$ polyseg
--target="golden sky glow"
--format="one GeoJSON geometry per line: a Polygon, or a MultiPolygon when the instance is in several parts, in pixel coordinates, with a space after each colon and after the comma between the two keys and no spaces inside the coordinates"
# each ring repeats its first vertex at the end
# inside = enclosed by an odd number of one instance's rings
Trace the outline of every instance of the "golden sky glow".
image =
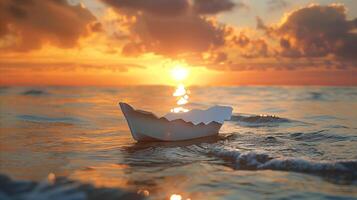
{"type": "Polygon", "coordinates": [[[160,85],[176,85],[180,81],[184,81],[186,85],[356,85],[357,61],[354,55],[357,53],[357,31],[356,19],[357,3],[353,1],[298,1],[240,1],[236,0],[206,1],[195,0],[188,4],[186,0],[178,1],[174,4],[160,4],[153,1],[151,7],[138,1],[90,0],[63,2],[35,0],[31,6],[9,0],[3,0],[0,5],[0,85],[98,85],[102,86],[147,84],[160,85]],[[41,19],[47,14],[47,22],[41,19]],[[334,20],[339,20],[338,25],[334,24],[334,20]],[[6,8],[15,7],[15,11],[6,8]]]}

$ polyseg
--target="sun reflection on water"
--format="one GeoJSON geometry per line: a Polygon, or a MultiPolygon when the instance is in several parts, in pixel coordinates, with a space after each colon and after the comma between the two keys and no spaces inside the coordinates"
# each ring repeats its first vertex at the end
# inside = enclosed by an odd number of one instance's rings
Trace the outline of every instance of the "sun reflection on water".
{"type": "Polygon", "coordinates": [[[185,108],[184,109],[184,105],[188,103],[189,96],[189,91],[187,91],[182,81],[186,79],[188,75],[188,73],[187,69],[181,66],[176,66],[176,67],[172,69],[171,74],[173,78],[174,79],[179,82],[179,83],[174,93],[173,92],[173,96],[177,98],[177,103],[176,101],[177,107],[171,109],[171,112],[177,113],[184,112],[188,112],[189,110],[185,108]]]}
{"type": "Polygon", "coordinates": [[[143,196],[148,197],[150,194],[151,193],[147,190],[144,189],[140,189],[136,192],[139,194],[143,196]]]}
{"type": "Polygon", "coordinates": [[[56,180],[56,178],[55,174],[51,172],[51,173],[48,174],[47,179],[48,183],[50,184],[54,184],[56,180]]]}
{"type": "Polygon", "coordinates": [[[188,103],[189,95],[188,97],[188,92],[185,88],[183,84],[179,84],[174,93],[173,94],[174,97],[177,97],[177,101],[176,103],[178,106],[172,109],[171,108],[171,112],[177,113],[182,112],[188,112],[189,110],[183,107],[184,105],[188,103]]]}
{"type": "Polygon", "coordinates": [[[182,200],[182,196],[178,194],[173,194],[170,196],[170,200],[182,200]]]}

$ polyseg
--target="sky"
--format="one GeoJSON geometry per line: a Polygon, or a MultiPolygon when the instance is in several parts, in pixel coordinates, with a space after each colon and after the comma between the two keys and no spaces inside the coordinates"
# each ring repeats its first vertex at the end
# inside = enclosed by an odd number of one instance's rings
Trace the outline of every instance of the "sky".
{"type": "Polygon", "coordinates": [[[173,69],[184,68],[189,76],[183,81],[189,85],[357,85],[357,1],[353,0],[336,1],[324,0],[313,1],[271,0],[81,0],[0,0],[0,85],[73,85],[77,86],[162,85],[174,85],[178,83],[171,75],[173,69]]]}

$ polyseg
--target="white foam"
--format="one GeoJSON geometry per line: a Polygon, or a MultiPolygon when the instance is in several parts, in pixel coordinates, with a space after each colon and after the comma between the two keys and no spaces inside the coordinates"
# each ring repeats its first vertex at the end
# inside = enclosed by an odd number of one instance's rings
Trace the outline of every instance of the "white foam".
{"type": "Polygon", "coordinates": [[[243,153],[238,150],[231,147],[216,147],[210,151],[217,156],[233,159],[234,164],[237,169],[251,169],[258,170],[263,169],[278,170],[300,172],[316,173],[337,172],[350,172],[356,174],[357,170],[357,160],[343,161],[315,161],[307,159],[297,158],[282,157],[278,158],[274,158],[268,154],[264,152],[245,152],[243,153]]]}

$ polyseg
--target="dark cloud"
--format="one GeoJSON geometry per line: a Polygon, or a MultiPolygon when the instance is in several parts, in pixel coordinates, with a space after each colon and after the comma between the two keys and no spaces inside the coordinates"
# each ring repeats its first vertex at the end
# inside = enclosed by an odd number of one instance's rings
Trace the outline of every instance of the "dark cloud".
{"type": "Polygon", "coordinates": [[[214,52],[210,55],[212,56],[208,59],[212,62],[211,63],[217,64],[221,64],[227,61],[228,59],[228,55],[226,53],[222,52],[214,52]]]}
{"type": "Polygon", "coordinates": [[[196,52],[203,52],[207,50],[216,48],[224,45],[226,30],[224,26],[217,25],[210,21],[202,17],[195,15],[187,15],[174,18],[158,18],[145,15],[138,16],[136,23],[132,25],[131,32],[139,37],[146,50],[157,53],[170,56],[187,53],[196,52]]]}
{"type": "Polygon", "coordinates": [[[258,16],[256,16],[256,29],[259,30],[263,30],[266,34],[267,36],[272,37],[273,34],[274,36],[275,31],[274,27],[271,27],[265,24],[263,20],[263,19],[258,16]]]}
{"type": "Polygon", "coordinates": [[[266,30],[268,28],[263,21],[258,15],[256,18],[257,25],[256,26],[257,29],[266,30]]]}
{"type": "MultiPolygon", "coordinates": [[[[2,42],[0,48],[0,49],[7,50],[26,51],[40,48],[45,43],[49,43],[64,48],[69,48],[75,46],[80,37],[89,34],[89,30],[88,26],[96,20],[90,11],[80,5],[71,5],[65,0],[0,0],[0,40],[6,40],[6,43],[2,42]]],[[[100,30],[100,25],[94,23],[93,30],[100,30]]]]}
{"type": "Polygon", "coordinates": [[[286,20],[274,32],[281,38],[280,41],[283,56],[300,57],[324,57],[330,55],[334,55],[341,59],[351,59],[356,60],[357,48],[357,34],[355,31],[357,27],[355,23],[357,19],[352,20],[348,20],[346,16],[346,8],[342,5],[335,4],[326,6],[314,5],[296,10],[289,15],[286,20]]]}
{"type": "Polygon", "coordinates": [[[150,13],[155,15],[159,15],[174,16],[179,15],[187,11],[189,7],[189,1],[187,0],[101,0],[104,2],[116,8],[123,12],[126,12],[132,14],[138,14],[139,11],[142,12],[150,13]]]}
{"type": "Polygon", "coordinates": [[[230,11],[237,5],[238,9],[239,8],[247,7],[247,5],[241,2],[239,2],[236,4],[229,0],[174,0],[101,0],[104,2],[114,7],[124,13],[134,14],[138,14],[138,12],[144,12],[149,13],[154,15],[173,16],[181,15],[189,13],[202,14],[215,14],[226,11],[230,11]]]}
{"type": "Polygon", "coordinates": [[[290,13],[284,17],[282,22],[276,25],[268,25],[259,17],[256,18],[257,22],[257,30],[263,30],[266,35],[254,34],[248,34],[244,31],[234,33],[229,35],[228,42],[226,39],[225,51],[211,51],[210,56],[203,65],[216,70],[257,70],[261,69],[290,70],[294,70],[306,68],[322,68],[336,70],[344,70],[357,67],[356,57],[357,49],[357,19],[349,20],[346,15],[346,8],[342,5],[336,4],[332,4],[327,6],[313,5],[298,9],[290,13]],[[241,58],[241,63],[237,63],[237,57],[241,58]],[[219,53],[222,53],[222,61],[220,58],[219,53]],[[229,57],[227,52],[231,52],[229,57]]]}
{"type": "Polygon", "coordinates": [[[228,0],[195,0],[191,1],[185,0],[176,0],[172,1],[164,0],[102,0],[116,9],[120,15],[130,15],[136,18],[129,26],[129,30],[132,37],[131,41],[125,45],[122,51],[125,55],[136,55],[147,52],[151,52],[172,57],[176,57],[185,54],[190,54],[199,52],[203,52],[221,47],[225,44],[225,38],[228,33],[228,28],[225,26],[209,19],[204,15],[211,14],[232,10],[235,4],[228,0]]]}
{"type": "Polygon", "coordinates": [[[243,48],[247,46],[250,42],[250,38],[244,33],[242,32],[241,31],[239,35],[233,37],[232,40],[234,43],[240,47],[244,47],[243,48]]]}
{"type": "Polygon", "coordinates": [[[250,58],[266,57],[270,57],[271,55],[270,51],[269,50],[269,46],[265,39],[259,38],[261,39],[258,39],[250,40],[249,45],[246,45],[243,49],[243,50],[240,54],[242,57],[246,58],[250,58]]]}
{"type": "Polygon", "coordinates": [[[338,70],[349,70],[354,68],[357,66],[351,62],[344,62],[328,60],[314,60],[304,59],[294,60],[293,63],[290,59],[274,60],[267,60],[259,62],[259,61],[249,59],[245,61],[241,62],[227,62],[219,65],[214,63],[207,65],[208,68],[219,70],[245,71],[249,71],[254,70],[254,71],[261,70],[294,70],[311,69],[315,69],[317,68],[321,69],[338,70]]]}
{"type": "MultiPolygon", "coordinates": [[[[201,14],[215,14],[219,13],[223,11],[231,11],[235,6],[235,5],[232,1],[228,0],[195,0],[194,3],[193,8],[196,13],[201,14]]],[[[239,7],[243,7],[246,5],[240,2],[239,7]]]]}
{"type": "Polygon", "coordinates": [[[244,31],[241,32],[233,36],[230,40],[231,46],[235,47],[234,46],[239,48],[239,55],[244,58],[250,59],[262,57],[270,57],[274,55],[274,51],[273,50],[270,46],[266,38],[262,37],[258,38],[252,38],[247,35],[244,31]]]}
{"type": "Polygon", "coordinates": [[[91,31],[96,32],[100,32],[104,31],[103,26],[100,22],[95,22],[91,24],[90,27],[91,31]]]}

